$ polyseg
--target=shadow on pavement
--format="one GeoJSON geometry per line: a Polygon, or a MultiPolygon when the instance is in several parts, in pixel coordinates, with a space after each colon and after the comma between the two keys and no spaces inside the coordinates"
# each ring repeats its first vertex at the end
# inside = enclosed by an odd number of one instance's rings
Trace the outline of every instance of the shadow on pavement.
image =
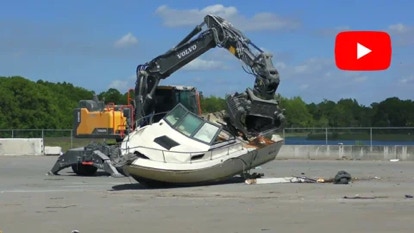
{"type": "Polygon", "coordinates": [[[190,184],[175,184],[167,183],[152,181],[142,181],[139,183],[133,183],[123,184],[112,186],[112,190],[109,191],[113,191],[133,190],[152,189],[172,189],[185,188],[192,187],[211,186],[235,184],[244,183],[245,179],[246,178],[240,177],[233,177],[224,181],[208,183],[190,184]]]}

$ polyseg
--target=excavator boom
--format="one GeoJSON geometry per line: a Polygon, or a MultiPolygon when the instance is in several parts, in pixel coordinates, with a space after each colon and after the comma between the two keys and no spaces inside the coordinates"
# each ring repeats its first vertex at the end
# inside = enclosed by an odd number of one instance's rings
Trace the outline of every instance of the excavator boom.
{"type": "Polygon", "coordinates": [[[136,106],[135,111],[136,119],[141,119],[153,112],[155,90],[161,80],[167,78],[176,71],[211,49],[216,47],[225,48],[246,65],[251,70],[249,71],[255,78],[253,88],[248,88],[244,93],[231,95],[226,99],[228,116],[226,118],[230,128],[236,133],[241,133],[247,138],[269,129],[276,129],[282,126],[284,117],[278,103],[275,99],[275,93],[278,87],[280,81],[278,72],[273,65],[272,60],[272,54],[266,53],[253,43],[229,22],[218,16],[211,15],[207,15],[202,23],[198,25],[181,41],[176,46],[165,53],[144,64],[137,66],[136,72],[137,76],[135,92],[135,98],[136,106]]]}

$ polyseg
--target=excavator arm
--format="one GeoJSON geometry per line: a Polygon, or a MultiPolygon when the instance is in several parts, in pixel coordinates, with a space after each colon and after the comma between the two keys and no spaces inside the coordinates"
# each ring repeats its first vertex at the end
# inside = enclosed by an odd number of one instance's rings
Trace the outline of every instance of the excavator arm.
{"type": "MultiPolygon", "coordinates": [[[[153,111],[155,90],[161,80],[167,78],[173,73],[209,50],[216,47],[224,48],[231,52],[234,56],[242,61],[251,70],[248,72],[255,76],[255,80],[253,89],[247,89],[244,93],[232,95],[226,98],[228,115],[226,118],[230,128],[236,133],[240,133],[247,138],[269,129],[279,128],[282,124],[284,117],[275,98],[275,93],[279,84],[279,75],[272,62],[272,55],[264,52],[254,44],[230,23],[218,16],[210,15],[206,15],[203,22],[195,27],[187,36],[174,47],[165,53],[142,65],[138,65],[136,71],[137,77],[135,89],[135,119],[143,119],[153,111]]],[[[137,125],[146,123],[138,120],[137,125]]]]}
{"type": "MultiPolygon", "coordinates": [[[[135,100],[136,108],[135,115],[136,119],[142,119],[153,111],[155,90],[161,80],[165,79],[175,72],[210,49],[215,47],[216,43],[214,39],[214,33],[211,31],[207,31],[202,34],[196,39],[182,43],[181,43],[172,49],[161,55],[155,58],[146,64],[138,65],[136,71],[137,78],[135,88],[135,100]]],[[[201,25],[196,28],[201,30],[201,25]]],[[[194,34],[195,30],[194,31],[188,35],[194,34]]]]}

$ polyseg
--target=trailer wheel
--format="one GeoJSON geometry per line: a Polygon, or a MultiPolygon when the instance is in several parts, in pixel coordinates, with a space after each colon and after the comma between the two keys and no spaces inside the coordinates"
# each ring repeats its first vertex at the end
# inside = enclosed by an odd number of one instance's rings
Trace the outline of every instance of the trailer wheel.
{"type": "Polygon", "coordinates": [[[97,171],[98,168],[94,166],[90,165],[84,165],[80,163],[79,163],[71,166],[74,173],[78,174],[76,175],[86,176],[90,176],[94,175],[97,171]]]}

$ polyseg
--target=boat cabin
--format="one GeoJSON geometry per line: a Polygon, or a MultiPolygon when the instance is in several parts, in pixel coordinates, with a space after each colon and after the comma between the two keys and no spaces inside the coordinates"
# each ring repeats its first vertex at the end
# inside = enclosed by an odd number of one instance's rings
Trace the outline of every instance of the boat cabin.
{"type": "Polygon", "coordinates": [[[202,118],[190,111],[185,108],[182,104],[179,104],[171,110],[164,118],[164,121],[168,123],[172,128],[190,138],[211,145],[215,144],[215,143],[224,139],[229,139],[229,135],[223,135],[222,128],[220,125],[213,123],[202,118]]]}

